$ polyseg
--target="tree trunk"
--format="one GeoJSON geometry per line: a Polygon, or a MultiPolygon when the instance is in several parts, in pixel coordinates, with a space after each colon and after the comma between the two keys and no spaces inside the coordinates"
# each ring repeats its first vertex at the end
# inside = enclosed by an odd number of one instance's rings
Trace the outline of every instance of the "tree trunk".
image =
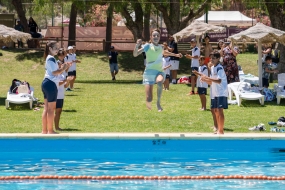
{"type": "MultiPolygon", "coordinates": [[[[265,4],[267,8],[271,22],[272,27],[284,31],[285,29],[285,21],[284,23],[285,18],[285,14],[284,12],[285,8],[285,4],[284,2],[278,3],[276,3],[276,0],[265,0],[265,4]]],[[[278,48],[280,51],[280,61],[278,65],[279,74],[280,73],[285,73],[285,46],[279,43],[278,48]]]]}
{"type": "Polygon", "coordinates": [[[150,39],[150,20],[151,4],[149,3],[148,2],[145,6],[144,15],[143,30],[143,38],[144,36],[143,40],[145,41],[149,41],[150,39]]]}
{"type": "MultiPolygon", "coordinates": [[[[170,0],[170,3],[167,5],[165,5],[157,3],[153,3],[153,4],[156,8],[158,10],[161,12],[162,12],[164,21],[166,25],[168,33],[172,35],[178,32],[186,27],[188,22],[193,19],[203,11],[207,5],[207,4],[211,2],[211,0],[204,0],[201,4],[201,5],[197,10],[191,9],[188,15],[182,19],[180,21],[180,0],[170,0]]],[[[154,1],[148,0],[149,2],[153,2],[154,1]]]]}
{"type": "Polygon", "coordinates": [[[24,32],[29,33],[30,31],[28,26],[27,21],[25,14],[25,12],[22,5],[22,0],[12,0],[12,4],[13,4],[17,12],[17,13],[22,25],[23,25],[24,29],[24,32]]]}
{"type": "Polygon", "coordinates": [[[112,41],[112,21],[113,17],[114,5],[111,3],[110,2],[107,12],[107,17],[106,32],[106,39],[105,48],[105,52],[107,52],[110,50],[111,42],[109,41],[112,41]]]}
{"type": "Polygon", "coordinates": [[[73,3],[72,2],[70,14],[69,29],[68,46],[76,45],[76,42],[73,40],[76,40],[76,22],[77,12],[77,8],[75,4],[73,3]]]}
{"type": "Polygon", "coordinates": [[[133,21],[128,10],[127,6],[123,6],[120,11],[120,12],[122,15],[126,20],[126,26],[132,33],[134,37],[134,39],[135,43],[137,39],[143,39],[142,33],[143,31],[143,12],[142,7],[140,3],[132,3],[131,5],[133,9],[135,12],[135,21],[133,21]]]}

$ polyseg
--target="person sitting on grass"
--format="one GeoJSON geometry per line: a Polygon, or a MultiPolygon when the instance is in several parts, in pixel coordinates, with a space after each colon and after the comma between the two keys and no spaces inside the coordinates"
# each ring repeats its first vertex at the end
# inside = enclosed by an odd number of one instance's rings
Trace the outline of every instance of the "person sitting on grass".
{"type": "MultiPolygon", "coordinates": [[[[59,126],[59,123],[62,110],[64,101],[64,95],[65,89],[73,79],[73,76],[67,76],[67,72],[69,67],[69,65],[62,74],[58,75],[59,82],[57,98],[56,105],[55,115],[54,120],[55,126],[55,130],[59,131],[63,131],[62,130],[59,126]]],[[[57,56],[58,56],[58,65],[60,69],[62,67],[64,62],[64,58],[66,57],[66,53],[63,49],[59,49],[57,56]]],[[[72,62],[71,62],[67,64],[72,66],[72,62]]]]}
{"type": "MultiPolygon", "coordinates": [[[[197,83],[198,91],[200,98],[201,102],[201,106],[200,110],[202,111],[206,111],[206,97],[208,85],[207,83],[200,80],[201,78],[202,77],[198,75],[197,83]]],[[[208,72],[207,65],[205,65],[205,57],[203,56],[202,55],[199,59],[199,63],[200,65],[198,69],[198,72],[206,76],[208,76],[208,72]]]]}
{"type": "Polygon", "coordinates": [[[272,60],[271,56],[266,56],[265,61],[265,63],[263,67],[262,81],[263,87],[267,88],[269,87],[269,83],[270,73],[275,73],[273,74],[280,72],[276,69],[272,69],[272,60]]]}
{"type": "Polygon", "coordinates": [[[195,74],[200,75],[201,79],[201,81],[207,82],[211,87],[211,110],[213,118],[214,123],[214,127],[216,130],[215,134],[224,134],[224,123],[225,119],[223,111],[224,109],[228,109],[228,104],[227,99],[228,95],[227,78],[224,70],[222,65],[219,62],[220,57],[220,53],[218,51],[214,51],[210,54],[211,58],[211,62],[213,65],[211,68],[211,77],[206,76],[201,73],[194,71],[195,74]]]}

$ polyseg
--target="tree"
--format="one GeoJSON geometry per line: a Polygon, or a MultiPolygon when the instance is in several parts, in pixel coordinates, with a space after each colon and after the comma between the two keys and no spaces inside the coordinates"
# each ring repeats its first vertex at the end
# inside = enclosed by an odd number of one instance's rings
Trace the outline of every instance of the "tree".
{"type": "Polygon", "coordinates": [[[105,45],[105,51],[108,52],[110,48],[112,39],[112,20],[113,16],[114,6],[113,4],[110,4],[107,11],[107,19],[106,34],[106,41],[107,41],[105,45]]]}
{"type": "Polygon", "coordinates": [[[71,8],[70,14],[69,27],[69,33],[68,42],[68,46],[76,45],[76,41],[75,43],[76,37],[76,22],[77,12],[77,8],[75,3],[72,3],[71,8]]]}
{"type": "Polygon", "coordinates": [[[25,12],[23,8],[22,0],[12,0],[12,4],[13,4],[17,12],[17,13],[22,25],[23,25],[24,29],[24,33],[25,32],[29,33],[29,28],[28,26],[26,17],[25,12]]]}
{"type": "MultiPolygon", "coordinates": [[[[155,2],[153,4],[158,11],[162,12],[163,18],[167,28],[168,34],[172,34],[176,33],[186,27],[188,22],[193,19],[204,11],[206,6],[211,3],[211,0],[206,0],[194,2],[192,1],[184,1],[184,5],[188,5],[186,6],[189,7],[189,11],[187,15],[185,17],[181,18],[180,19],[181,13],[181,5],[180,0],[162,0],[161,3],[155,2]]],[[[148,2],[154,2],[151,0],[145,0],[148,2]]]]}

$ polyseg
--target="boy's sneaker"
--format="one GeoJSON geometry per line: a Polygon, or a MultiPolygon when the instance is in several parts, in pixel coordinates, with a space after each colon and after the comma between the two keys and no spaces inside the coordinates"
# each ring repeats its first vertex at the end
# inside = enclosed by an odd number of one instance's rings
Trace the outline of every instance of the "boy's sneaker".
{"type": "Polygon", "coordinates": [[[69,88],[66,88],[66,91],[73,91],[69,88]]]}
{"type": "Polygon", "coordinates": [[[251,130],[249,131],[259,131],[260,130],[258,126],[255,126],[247,129],[251,130]]]}
{"type": "Polygon", "coordinates": [[[285,122],[279,121],[277,123],[278,128],[279,127],[284,127],[285,126],[285,122]]]}
{"type": "Polygon", "coordinates": [[[248,129],[252,131],[265,131],[266,129],[264,125],[264,124],[261,123],[257,126],[256,126],[249,128],[248,129]]]}

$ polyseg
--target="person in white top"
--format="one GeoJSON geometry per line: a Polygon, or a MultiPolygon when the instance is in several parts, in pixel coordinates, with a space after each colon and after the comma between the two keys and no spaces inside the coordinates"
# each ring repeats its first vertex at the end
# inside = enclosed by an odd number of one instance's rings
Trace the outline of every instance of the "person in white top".
{"type": "Polygon", "coordinates": [[[224,123],[225,119],[223,111],[224,109],[228,109],[228,105],[227,98],[228,95],[227,80],[225,72],[222,66],[219,62],[220,57],[220,53],[217,51],[215,51],[211,53],[211,61],[213,65],[211,68],[211,77],[197,73],[201,76],[201,80],[208,83],[211,87],[211,109],[213,117],[214,122],[214,126],[217,130],[215,134],[224,134],[224,123]]]}
{"type": "MultiPolygon", "coordinates": [[[[192,72],[191,77],[191,88],[192,90],[186,95],[194,95],[195,93],[195,84],[197,79],[196,74],[195,76],[194,71],[198,71],[199,64],[200,50],[196,45],[197,43],[195,39],[192,39],[191,42],[192,51],[192,55],[186,54],[185,56],[186,58],[191,59],[191,68],[192,72]]],[[[197,92],[196,92],[197,95],[199,93],[197,92]]]]}
{"type": "MultiPolygon", "coordinates": [[[[201,102],[201,106],[200,110],[205,111],[206,111],[206,97],[208,85],[206,82],[201,81],[201,77],[202,76],[198,75],[197,84],[198,91],[200,98],[201,102]]],[[[204,64],[205,60],[205,57],[203,56],[202,55],[199,59],[199,63],[200,65],[197,71],[203,75],[208,76],[208,69],[206,65],[204,64]]]]}
{"type": "Polygon", "coordinates": [[[54,41],[52,41],[47,43],[45,48],[44,55],[45,60],[46,58],[45,69],[45,74],[44,79],[41,86],[44,97],[44,108],[42,116],[42,133],[45,134],[54,134],[56,133],[53,129],[54,114],[56,106],[56,104],[58,89],[57,89],[59,84],[58,75],[59,75],[64,72],[64,71],[69,65],[68,63],[64,63],[60,69],[54,57],[58,52],[59,48],[58,47],[58,43],[54,41]]]}
{"type": "MultiPolygon", "coordinates": [[[[168,90],[167,91],[169,90],[170,76],[170,66],[171,68],[170,57],[168,56],[163,56],[163,69],[166,76],[165,75],[164,86],[164,90],[168,90]]],[[[163,43],[164,50],[168,50],[168,46],[166,42],[163,43]]]]}
{"type": "MultiPolygon", "coordinates": [[[[65,89],[69,84],[70,81],[73,80],[73,76],[67,76],[68,67],[62,74],[58,75],[59,82],[57,99],[56,103],[55,118],[54,117],[55,128],[57,131],[61,131],[63,130],[59,127],[59,123],[62,110],[64,102],[64,95],[65,89]]],[[[61,68],[65,62],[64,59],[66,56],[66,52],[62,49],[60,49],[57,55],[59,60],[57,61],[58,63],[59,68],[61,68]]],[[[68,63],[71,65],[72,63],[73,62],[68,63]]]]}
{"type": "Polygon", "coordinates": [[[72,62],[72,66],[68,69],[68,76],[73,76],[73,80],[71,81],[70,82],[70,87],[68,87],[67,86],[66,91],[72,91],[73,87],[74,89],[74,84],[76,77],[76,64],[81,62],[78,60],[76,60],[76,56],[75,51],[76,53],[76,47],[74,46],[68,46],[68,53],[66,57],[66,61],[68,62],[72,62]]]}

